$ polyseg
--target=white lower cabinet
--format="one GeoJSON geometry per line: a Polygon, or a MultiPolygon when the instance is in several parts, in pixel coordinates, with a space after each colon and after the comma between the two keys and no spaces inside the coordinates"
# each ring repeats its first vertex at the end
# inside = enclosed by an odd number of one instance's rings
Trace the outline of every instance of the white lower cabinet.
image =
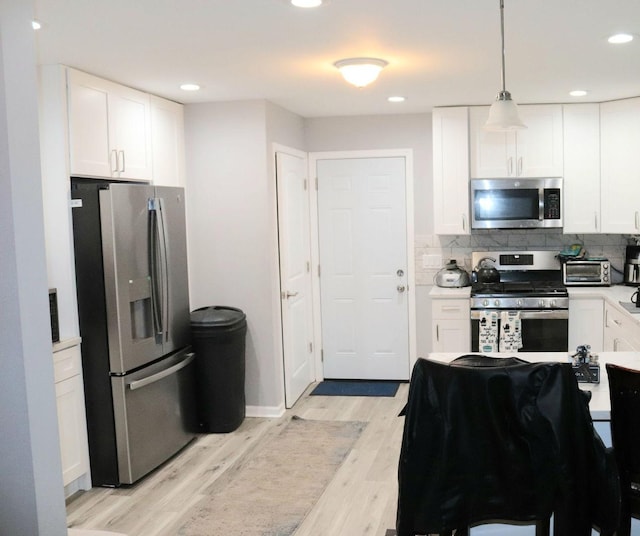
{"type": "Polygon", "coordinates": [[[603,337],[604,311],[604,300],[601,298],[577,299],[571,298],[569,308],[569,352],[574,351],[578,345],[590,345],[593,352],[600,352],[604,350],[603,337]]]}
{"type": "Polygon", "coordinates": [[[610,304],[605,302],[604,307],[604,351],[640,351],[640,326],[636,323],[625,313],[610,304]]]}
{"type": "Polygon", "coordinates": [[[86,489],[90,488],[88,450],[84,395],[81,368],[80,346],[76,345],[54,351],[54,374],[60,446],[63,475],[63,482],[65,487],[73,483],[78,483],[77,489],[86,489]]]}
{"type": "Polygon", "coordinates": [[[465,352],[467,353],[471,351],[471,327],[469,299],[461,299],[433,299],[432,304],[432,330],[433,352],[465,352]]]}

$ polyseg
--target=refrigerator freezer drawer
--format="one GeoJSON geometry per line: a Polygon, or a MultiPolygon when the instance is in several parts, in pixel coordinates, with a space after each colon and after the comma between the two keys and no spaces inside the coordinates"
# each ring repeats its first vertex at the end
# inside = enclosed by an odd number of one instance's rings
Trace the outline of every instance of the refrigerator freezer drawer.
{"type": "Polygon", "coordinates": [[[131,484],[160,465],[182,448],[195,437],[197,422],[195,413],[193,355],[188,348],[149,366],[128,375],[120,377],[112,377],[119,479],[121,484],[131,484]]]}

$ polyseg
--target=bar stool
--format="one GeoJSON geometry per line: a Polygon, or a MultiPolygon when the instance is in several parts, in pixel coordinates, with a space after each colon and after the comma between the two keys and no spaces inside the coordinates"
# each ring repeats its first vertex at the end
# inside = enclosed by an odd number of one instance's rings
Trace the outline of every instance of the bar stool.
{"type": "Polygon", "coordinates": [[[596,497],[611,496],[611,503],[597,505],[594,500],[596,489],[608,480],[602,476],[616,466],[609,462],[604,446],[593,428],[586,398],[579,389],[570,363],[528,363],[516,358],[502,359],[474,355],[465,356],[450,365],[419,358],[412,371],[398,471],[399,490],[396,528],[397,536],[413,536],[419,534],[466,535],[471,525],[495,522],[535,523],[537,536],[549,535],[550,515],[554,513],[554,534],[590,535],[593,523],[601,528],[601,534],[612,534],[617,522],[617,478],[611,479],[611,489],[600,489],[596,497]],[[602,477],[595,483],[594,473],[602,477]],[[601,515],[603,510],[611,516],[601,515]]]}
{"type": "Polygon", "coordinates": [[[620,477],[621,495],[622,500],[620,526],[617,532],[617,536],[629,536],[631,532],[631,517],[640,518],[640,371],[634,370],[611,364],[606,364],[609,385],[611,405],[611,426],[613,447],[620,477]]]}

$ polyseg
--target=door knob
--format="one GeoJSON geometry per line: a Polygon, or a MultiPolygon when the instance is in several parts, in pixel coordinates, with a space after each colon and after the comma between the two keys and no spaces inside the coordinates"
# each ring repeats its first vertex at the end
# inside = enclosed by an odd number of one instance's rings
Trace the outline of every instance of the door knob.
{"type": "Polygon", "coordinates": [[[397,287],[397,291],[400,293],[404,292],[406,289],[406,287],[402,285],[398,285],[397,287]]]}
{"type": "Polygon", "coordinates": [[[285,291],[287,292],[282,292],[282,297],[283,299],[287,299],[298,295],[298,292],[293,292],[285,291]]]}
{"type": "Polygon", "coordinates": [[[397,275],[398,277],[402,277],[404,274],[404,270],[400,269],[397,270],[397,275]]]}

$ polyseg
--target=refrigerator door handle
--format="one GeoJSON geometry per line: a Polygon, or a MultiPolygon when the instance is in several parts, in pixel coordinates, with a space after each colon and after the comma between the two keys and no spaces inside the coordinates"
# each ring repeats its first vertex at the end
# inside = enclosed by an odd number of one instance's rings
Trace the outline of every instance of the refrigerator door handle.
{"type": "Polygon", "coordinates": [[[162,198],[150,198],[148,204],[150,214],[149,241],[150,268],[152,280],[152,293],[154,324],[156,334],[162,336],[162,342],[168,341],[169,311],[169,287],[168,246],[165,217],[163,207],[164,203],[162,198]]]}
{"type": "Polygon", "coordinates": [[[161,309],[163,334],[163,342],[168,341],[169,337],[169,265],[168,261],[169,255],[169,247],[165,217],[164,202],[163,198],[157,198],[159,210],[158,212],[158,237],[159,243],[160,265],[162,296],[161,309]]]}
{"type": "Polygon", "coordinates": [[[162,371],[140,380],[133,381],[128,384],[128,388],[133,391],[147,386],[175,373],[191,364],[195,357],[195,353],[189,353],[185,355],[185,359],[174,365],[162,371]]]}

